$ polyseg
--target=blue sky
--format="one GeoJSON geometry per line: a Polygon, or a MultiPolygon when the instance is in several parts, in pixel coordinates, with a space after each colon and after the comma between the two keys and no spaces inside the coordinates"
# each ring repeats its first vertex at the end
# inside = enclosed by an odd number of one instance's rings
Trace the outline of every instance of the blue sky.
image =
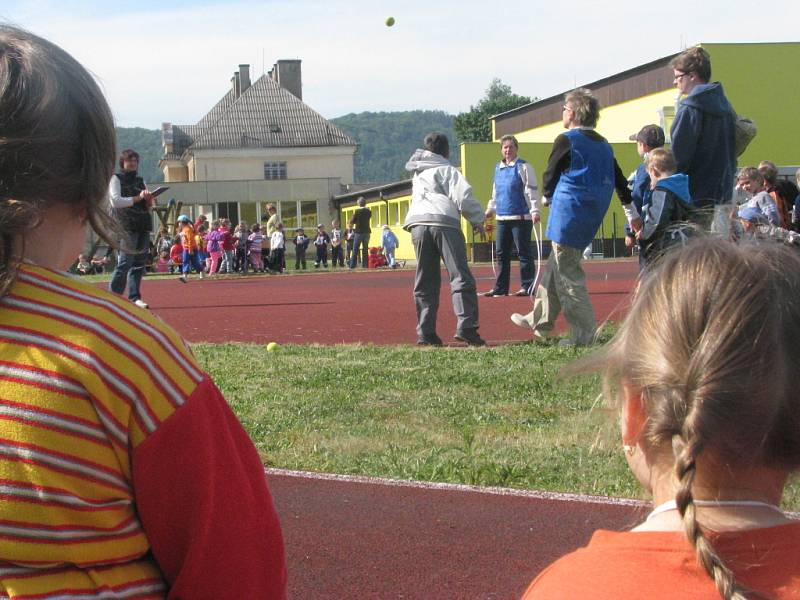
{"type": "Polygon", "coordinates": [[[498,77],[518,94],[546,97],[670,54],[697,42],[757,42],[800,41],[800,2],[781,0],[769,4],[769,11],[740,0],[654,2],[646,0],[544,2],[531,0],[503,3],[472,0],[342,2],[338,0],[276,0],[219,2],[215,0],[117,2],[2,0],[0,19],[26,28],[57,43],[88,67],[101,80],[119,125],[158,128],[163,120],[181,124],[197,122],[227,90],[232,73],[239,63],[249,63],[255,78],[280,58],[302,59],[304,101],[328,119],[353,112],[437,109],[455,113],[467,110],[480,99],[494,77],[498,77]],[[390,15],[398,21],[391,29],[383,24],[390,15]]]}

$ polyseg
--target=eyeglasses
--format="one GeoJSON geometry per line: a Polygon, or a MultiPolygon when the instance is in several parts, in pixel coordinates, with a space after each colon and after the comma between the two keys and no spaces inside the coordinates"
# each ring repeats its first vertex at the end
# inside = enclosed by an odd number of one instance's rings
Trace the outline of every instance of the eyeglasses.
{"type": "Polygon", "coordinates": [[[690,73],[681,73],[679,74],[674,76],[674,80],[672,81],[678,81],[682,79],[682,78],[690,75],[690,73]]]}

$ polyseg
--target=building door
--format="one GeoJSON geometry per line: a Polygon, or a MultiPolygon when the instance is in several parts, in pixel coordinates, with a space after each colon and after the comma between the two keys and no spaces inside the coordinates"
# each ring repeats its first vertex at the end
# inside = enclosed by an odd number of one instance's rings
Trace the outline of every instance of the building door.
{"type": "Polygon", "coordinates": [[[239,223],[239,210],[238,203],[234,202],[224,202],[220,203],[217,203],[217,218],[221,219],[226,218],[235,225],[239,223]]]}

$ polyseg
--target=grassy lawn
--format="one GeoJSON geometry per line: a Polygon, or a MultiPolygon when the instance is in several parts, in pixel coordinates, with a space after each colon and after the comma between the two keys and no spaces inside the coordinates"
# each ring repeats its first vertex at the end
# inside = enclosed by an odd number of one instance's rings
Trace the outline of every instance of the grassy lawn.
{"type": "MultiPolygon", "coordinates": [[[[643,498],[643,494],[626,467],[614,418],[598,399],[600,384],[596,375],[557,380],[558,369],[580,355],[577,350],[523,343],[487,349],[418,349],[414,347],[286,345],[269,354],[264,346],[248,344],[195,344],[194,349],[202,365],[211,373],[251,436],[267,466],[325,472],[643,498]]],[[[800,510],[800,485],[796,480],[784,496],[787,509],[800,510]]]]}

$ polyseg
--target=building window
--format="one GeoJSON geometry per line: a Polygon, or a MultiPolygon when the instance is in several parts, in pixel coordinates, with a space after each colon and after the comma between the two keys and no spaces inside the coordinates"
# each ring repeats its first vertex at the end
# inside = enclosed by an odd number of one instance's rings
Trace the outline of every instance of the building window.
{"type": "Polygon", "coordinates": [[[264,180],[272,180],[287,179],[287,162],[264,162],[264,180]]]}

